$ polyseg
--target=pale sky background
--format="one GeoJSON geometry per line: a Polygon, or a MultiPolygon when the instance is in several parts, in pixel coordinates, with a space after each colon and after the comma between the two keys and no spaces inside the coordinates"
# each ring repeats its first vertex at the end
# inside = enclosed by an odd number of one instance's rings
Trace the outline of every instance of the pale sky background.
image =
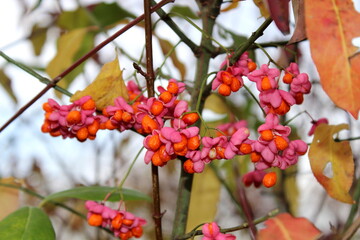
{"type": "MultiPolygon", "coordinates": [[[[73,139],[64,140],[40,133],[40,127],[43,120],[43,112],[40,105],[49,98],[54,96],[53,91],[49,91],[37,102],[0,134],[0,176],[6,177],[12,175],[20,178],[29,174],[33,159],[37,159],[54,191],[64,189],[72,183],[69,179],[74,178],[78,182],[85,184],[93,184],[98,181],[103,184],[107,181],[107,177],[113,170],[111,155],[106,154],[106,147],[110,153],[113,148],[113,143],[117,142],[126,134],[117,134],[106,132],[99,132],[97,140],[80,143],[73,139]],[[103,148],[100,155],[101,164],[96,163],[96,152],[99,147],[103,148]],[[70,172],[65,173],[62,166],[70,172]],[[115,140],[108,144],[109,139],[115,140]]],[[[29,32],[34,21],[44,18],[44,13],[35,13],[22,19],[18,1],[11,1],[0,1],[0,49],[12,58],[28,64],[45,66],[55,54],[54,36],[48,35],[52,41],[45,46],[41,57],[34,57],[29,41],[16,41],[24,38],[29,32]]],[[[316,207],[321,207],[321,199],[308,197],[312,194],[319,194],[324,191],[312,176],[307,158],[303,157],[299,164],[300,168],[299,183],[302,193],[300,208],[300,214],[316,221],[316,225],[322,230],[329,231],[329,222],[338,215],[343,218],[341,212],[348,211],[348,206],[339,203],[331,199],[327,199],[324,204],[324,208],[337,208],[337,212],[327,212],[323,211],[321,216],[312,216],[316,207]]],[[[18,99],[17,105],[10,100],[4,91],[0,87],[0,126],[4,123],[22,106],[37,94],[44,86],[38,80],[14,66],[6,66],[6,72],[12,79],[12,86],[18,99]]],[[[240,34],[250,35],[263,21],[258,10],[251,1],[240,2],[241,7],[226,14],[221,15],[218,20],[229,29],[234,29],[240,34]],[[239,23],[247,22],[240,27],[239,23]]],[[[291,112],[289,118],[308,107],[314,118],[328,117],[331,124],[337,124],[349,121],[354,129],[351,136],[360,136],[360,122],[350,118],[341,110],[334,110],[330,107],[312,103],[309,97],[305,97],[305,104],[294,108],[291,112]]],[[[140,36],[144,33],[138,28],[134,28],[116,40],[118,45],[123,46],[134,56],[138,56],[141,50],[138,46],[142,46],[144,41],[140,36]]],[[[300,70],[308,72],[313,79],[318,77],[313,64],[309,59],[308,43],[304,42],[300,44],[305,61],[300,62],[300,70]]],[[[290,36],[283,36],[273,24],[266,31],[260,41],[280,41],[286,39],[290,36]]],[[[181,44],[179,58],[188,65],[187,79],[191,79],[194,74],[193,62],[186,47],[181,44]]],[[[304,114],[293,122],[298,126],[304,141],[311,142],[312,138],[305,137],[310,125],[309,119],[304,114]]],[[[133,0],[131,1],[119,1],[121,5],[137,15],[142,14],[142,0],[133,0]]],[[[129,157],[129,164],[137,152],[143,137],[135,136],[131,141],[134,148],[128,148],[120,155],[129,157]]],[[[113,45],[109,45],[100,51],[103,61],[111,61],[115,55],[113,45]]],[[[164,23],[161,31],[156,31],[159,35],[176,43],[178,39],[164,23]]],[[[86,68],[86,79],[95,79],[98,69],[91,61],[86,68]]],[[[124,76],[132,74],[132,63],[120,57],[121,67],[125,69],[124,76]]],[[[200,37],[198,31],[189,26],[185,30],[196,42],[200,37]]],[[[154,65],[159,66],[163,59],[156,57],[160,50],[155,42],[154,47],[154,65]]],[[[85,86],[81,76],[75,85],[69,87],[72,93],[85,86]]],[[[56,9],[55,0],[43,1],[43,9],[56,9]]],[[[74,1],[63,0],[63,6],[65,10],[75,9],[74,1]]],[[[211,64],[211,71],[216,70],[224,56],[215,59],[211,64]]],[[[359,157],[360,142],[352,142],[354,153],[359,157]]],[[[259,54],[257,60],[259,64],[268,62],[263,54],[259,54]]],[[[268,50],[275,60],[279,54],[273,49],[268,50]]],[[[320,93],[324,104],[330,101],[325,94],[320,93]]],[[[189,4],[189,0],[176,0],[177,4],[189,4]]],[[[80,0],[82,5],[98,1],[80,0]]],[[[0,57],[0,67],[4,67],[5,61],[0,57]]],[[[141,157],[137,164],[144,167],[143,161],[141,157]]],[[[63,103],[68,105],[68,98],[64,97],[63,103]]],[[[357,8],[360,9],[360,1],[356,0],[357,8]]],[[[99,37],[98,41],[105,39],[104,35],[99,37]]],[[[322,91],[317,87],[313,87],[318,91],[322,91]]],[[[254,89],[254,85],[248,84],[254,89]]],[[[27,1],[34,3],[38,1],[27,1]]],[[[211,114],[206,116],[213,117],[211,114]]]]}

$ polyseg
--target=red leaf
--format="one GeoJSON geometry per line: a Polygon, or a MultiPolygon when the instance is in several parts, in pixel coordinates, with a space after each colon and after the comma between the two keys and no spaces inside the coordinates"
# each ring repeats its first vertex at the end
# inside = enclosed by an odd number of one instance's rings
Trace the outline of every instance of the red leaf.
{"type": "Polygon", "coordinates": [[[265,221],[266,228],[259,231],[256,240],[272,240],[274,239],[279,240],[307,240],[316,239],[320,236],[321,232],[309,221],[305,218],[296,218],[287,213],[283,213],[276,216],[265,221]]]}
{"type": "Polygon", "coordinates": [[[292,0],[293,9],[295,20],[295,29],[293,34],[291,38],[288,43],[289,44],[301,41],[305,39],[306,39],[305,23],[304,8],[304,0],[292,0]]]}
{"type": "Polygon", "coordinates": [[[284,34],[288,34],[290,32],[289,23],[289,0],[267,0],[271,16],[279,30],[284,34]]]}

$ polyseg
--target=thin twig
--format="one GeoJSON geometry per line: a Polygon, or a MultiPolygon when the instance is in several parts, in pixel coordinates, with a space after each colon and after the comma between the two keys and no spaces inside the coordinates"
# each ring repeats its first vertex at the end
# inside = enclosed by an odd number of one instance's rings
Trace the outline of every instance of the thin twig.
{"type": "MultiPolygon", "coordinates": [[[[140,22],[144,19],[144,14],[133,20],[111,36],[102,42],[86,54],[79,59],[56,77],[41,91],[32,99],[15,113],[0,129],[0,133],[11,123],[30,107],[33,104],[40,98],[50,89],[56,85],[59,81],[71,72],[77,67],[95,54],[101,49],[122,34],[140,22]]],[[[157,10],[163,6],[175,0],[163,0],[153,7],[152,7],[150,11],[153,12],[157,10]]]]}
{"type": "MultiPolygon", "coordinates": [[[[26,193],[39,199],[45,199],[45,197],[33,191],[28,188],[12,184],[0,183],[0,186],[16,189],[17,189],[26,193]]],[[[60,207],[61,207],[80,217],[84,219],[86,219],[86,216],[83,214],[73,209],[62,203],[51,200],[47,202],[49,203],[60,207]]]]}
{"type": "MultiPolygon", "coordinates": [[[[4,58],[4,59],[18,67],[26,72],[36,78],[41,82],[47,84],[49,84],[51,81],[48,79],[42,76],[29,67],[13,59],[4,53],[5,52],[0,51],[0,56],[4,58]]],[[[65,89],[55,85],[54,88],[55,89],[60,92],[70,97],[72,96],[72,93],[71,93],[65,89]]]]}
{"type": "MultiPolygon", "coordinates": [[[[151,11],[151,7],[150,0],[144,0],[145,29],[145,38],[146,58],[146,62],[147,72],[145,76],[147,85],[147,89],[148,97],[154,97],[155,92],[154,87],[155,76],[153,68],[153,61],[152,38],[152,34],[151,11]]],[[[152,165],[151,171],[152,173],[152,178],[153,200],[153,217],[155,225],[155,235],[157,240],[163,240],[162,231],[162,227],[161,220],[162,216],[160,202],[160,192],[159,175],[158,166],[152,165]]]]}
{"type": "MultiPolygon", "coordinates": [[[[160,8],[156,12],[163,21],[175,32],[182,41],[183,42],[191,49],[195,56],[197,56],[201,50],[189,37],[185,34],[169,16],[165,11],[160,8]]],[[[152,5],[156,4],[157,3],[153,0],[151,1],[152,5]]]]}
{"type": "MultiPolygon", "coordinates": [[[[243,53],[249,49],[258,38],[262,36],[265,29],[271,24],[272,20],[271,18],[267,18],[261,26],[254,32],[252,34],[246,42],[238,47],[230,59],[229,63],[232,65],[238,60],[243,53]]],[[[203,94],[202,98],[204,100],[208,97],[211,92],[212,88],[212,80],[206,87],[203,94]]],[[[225,70],[227,66],[226,65],[220,70],[225,70]]]]}

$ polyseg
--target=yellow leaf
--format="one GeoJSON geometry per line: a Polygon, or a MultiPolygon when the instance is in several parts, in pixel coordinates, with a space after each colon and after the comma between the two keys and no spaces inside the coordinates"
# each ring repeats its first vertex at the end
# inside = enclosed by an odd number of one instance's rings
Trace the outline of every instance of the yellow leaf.
{"type": "Polygon", "coordinates": [[[220,183],[217,178],[215,174],[210,167],[205,167],[204,172],[200,174],[195,174],[194,177],[192,188],[191,198],[190,202],[189,213],[186,232],[188,232],[201,223],[213,221],[215,217],[217,209],[217,204],[219,200],[220,190],[220,183]]]}
{"type": "Polygon", "coordinates": [[[174,65],[179,71],[181,75],[181,79],[183,79],[185,78],[186,70],[185,66],[178,58],[174,49],[174,47],[168,40],[162,39],[159,36],[158,38],[160,45],[161,48],[164,55],[170,54],[170,57],[174,65]]]}
{"type": "MultiPolygon", "coordinates": [[[[83,40],[87,32],[87,28],[83,28],[79,29],[76,29],[68,32],[59,37],[58,43],[57,52],[56,56],[52,59],[46,68],[46,71],[51,78],[55,78],[57,76],[71,65],[74,61],[74,57],[77,53],[80,48],[81,48],[83,40]]],[[[76,76],[79,72],[75,69],[72,73],[68,75],[58,83],[59,86],[66,89],[71,82],[76,76]]]]}
{"type": "Polygon", "coordinates": [[[237,7],[240,0],[233,0],[231,4],[229,4],[226,8],[222,9],[221,8],[221,12],[225,12],[233,9],[237,7]]]}
{"type": "Polygon", "coordinates": [[[4,71],[3,69],[0,69],[0,84],[3,88],[5,90],[15,103],[17,103],[17,98],[13,90],[12,86],[12,82],[11,80],[4,71]]]}
{"type": "Polygon", "coordinates": [[[352,184],[354,173],[354,164],[352,152],[350,145],[348,141],[334,142],[333,135],[344,129],[348,129],[348,124],[335,125],[321,124],[316,128],[313,141],[310,147],[309,156],[311,167],[315,177],[324,188],[330,196],[337,200],[347,203],[352,204],[353,200],[349,193],[352,184]],[[333,171],[330,174],[326,173],[326,169],[333,171]]]}
{"type": "MultiPolygon", "coordinates": [[[[19,190],[7,187],[1,186],[0,187],[0,204],[1,208],[0,215],[0,220],[1,220],[12,212],[18,209],[19,205],[19,190]]],[[[11,178],[0,179],[0,183],[5,184],[20,185],[14,181],[15,179],[11,177],[11,178]]]]}
{"type": "Polygon", "coordinates": [[[253,0],[254,4],[259,8],[261,15],[262,16],[266,18],[270,17],[270,14],[266,4],[265,4],[264,0],[253,0]]]}
{"type": "Polygon", "coordinates": [[[122,77],[122,73],[119,64],[117,56],[114,61],[104,64],[100,72],[94,81],[82,91],[77,91],[70,99],[72,102],[77,100],[84,96],[90,95],[94,100],[96,104],[96,108],[100,111],[107,106],[115,104],[114,103],[115,98],[122,96],[126,100],[128,100],[128,94],[126,86],[122,77]]]}
{"type": "Polygon", "coordinates": [[[212,94],[206,99],[204,107],[206,109],[212,110],[214,112],[218,114],[222,114],[229,113],[230,115],[230,110],[225,101],[224,98],[216,94],[212,94]]]}

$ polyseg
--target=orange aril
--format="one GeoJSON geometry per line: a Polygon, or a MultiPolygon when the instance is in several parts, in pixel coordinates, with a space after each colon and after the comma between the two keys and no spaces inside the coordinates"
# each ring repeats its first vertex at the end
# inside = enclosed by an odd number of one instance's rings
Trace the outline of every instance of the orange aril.
{"type": "Polygon", "coordinates": [[[197,113],[187,113],[189,114],[185,114],[182,118],[182,119],[187,125],[191,125],[195,123],[197,120],[198,122],[199,116],[197,113]]]}
{"type": "Polygon", "coordinates": [[[233,80],[230,86],[232,92],[237,92],[241,87],[241,83],[237,78],[233,78],[233,80]]]}
{"type": "Polygon", "coordinates": [[[131,122],[132,118],[132,115],[128,112],[124,111],[122,115],[122,121],[127,123],[131,122]]]}
{"type": "Polygon", "coordinates": [[[281,151],[286,149],[288,146],[289,145],[287,141],[281,136],[275,136],[275,140],[274,138],[275,144],[278,150],[282,150],[281,151]]]}
{"type": "Polygon", "coordinates": [[[160,94],[159,98],[162,102],[167,103],[169,103],[171,100],[173,96],[169,91],[164,91],[164,92],[160,94]]]}
{"type": "Polygon", "coordinates": [[[61,134],[60,130],[51,130],[49,134],[54,137],[60,136],[61,134]]]}
{"type": "Polygon", "coordinates": [[[141,226],[137,226],[137,227],[132,228],[131,231],[134,237],[139,238],[142,236],[143,232],[143,230],[141,226]]]}
{"type": "Polygon", "coordinates": [[[147,143],[148,144],[150,149],[154,151],[155,151],[160,147],[161,143],[159,136],[160,135],[152,135],[149,139],[147,143]]]}
{"type": "Polygon", "coordinates": [[[95,106],[95,101],[93,99],[89,99],[89,100],[85,102],[82,106],[82,109],[87,110],[92,110],[94,109],[96,105],[95,106]]]}
{"type": "Polygon", "coordinates": [[[271,172],[267,173],[264,177],[262,182],[265,187],[269,188],[275,185],[277,180],[277,176],[275,172],[271,172]]]}
{"type": "Polygon", "coordinates": [[[243,144],[240,144],[239,148],[240,152],[242,152],[244,154],[248,154],[252,152],[252,148],[250,144],[245,143],[241,143],[243,144]]]}
{"type": "Polygon", "coordinates": [[[173,146],[175,152],[180,152],[186,148],[187,147],[187,143],[188,141],[186,136],[182,134],[181,135],[181,141],[177,143],[174,143],[173,146]]]}
{"type": "Polygon", "coordinates": [[[46,112],[45,115],[45,120],[50,120],[50,116],[52,115],[52,112],[46,112]]]}
{"type": "Polygon", "coordinates": [[[123,215],[121,214],[117,214],[113,220],[112,220],[111,224],[114,229],[119,229],[121,227],[123,220],[123,215]]]}
{"type": "Polygon", "coordinates": [[[123,225],[124,224],[129,226],[133,224],[134,220],[130,219],[123,219],[122,223],[123,221],[123,225]]]}
{"type": "Polygon", "coordinates": [[[274,111],[276,114],[283,115],[287,113],[290,109],[290,107],[283,99],[279,107],[274,109],[274,111]]]}
{"type": "Polygon", "coordinates": [[[101,226],[102,224],[102,220],[103,222],[102,216],[99,214],[91,214],[88,220],[88,224],[92,226],[101,226]]]}
{"type": "Polygon", "coordinates": [[[223,83],[227,85],[231,85],[231,84],[233,80],[233,75],[228,72],[224,71],[221,74],[221,79],[223,83]]]}
{"type": "Polygon", "coordinates": [[[150,134],[153,130],[158,129],[158,125],[156,121],[152,119],[149,115],[145,115],[143,118],[141,123],[145,133],[150,134]]]}
{"type": "Polygon", "coordinates": [[[42,107],[44,111],[48,112],[52,112],[53,110],[53,109],[48,102],[44,102],[46,103],[43,103],[42,107]]]}
{"type": "Polygon", "coordinates": [[[261,131],[260,134],[262,139],[266,141],[270,141],[273,140],[274,136],[272,130],[268,129],[267,130],[261,131]]]}
{"type": "Polygon", "coordinates": [[[179,90],[179,88],[177,84],[173,82],[169,82],[168,86],[167,87],[167,91],[173,94],[177,94],[179,90]]]}
{"type": "Polygon", "coordinates": [[[154,101],[152,105],[151,104],[150,112],[154,115],[156,116],[162,113],[164,109],[164,106],[162,102],[158,101],[154,101]]]}
{"type": "Polygon", "coordinates": [[[219,87],[218,91],[220,95],[225,96],[229,96],[231,94],[231,90],[230,86],[229,86],[225,84],[221,84],[219,87]]]}
{"type": "Polygon", "coordinates": [[[200,144],[200,140],[199,136],[196,136],[189,138],[187,142],[187,148],[190,150],[195,150],[199,148],[200,144]]]}
{"type": "Polygon", "coordinates": [[[122,231],[119,235],[119,238],[122,240],[127,240],[132,237],[132,233],[133,232],[129,231],[124,233],[122,231]]]}
{"type": "Polygon", "coordinates": [[[84,141],[88,138],[89,134],[87,127],[82,127],[84,128],[80,128],[76,133],[76,136],[79,141],[84,141]]]}
{"type": "Polygon", "coordinates": [[[164,164],[159,155],[159,151],[156,151],[152,157],[151,160],[153,164],[153,165],[158,166],[163,166],[164,164]]]}
{"type": "Polygon", "coordinates": [[[257,67],[256,63],[251,61],[252,62],[248,62],[247,65],[248,68],[250,72],[254,71],[257,67]]]}
{"type": "Polygon", "coordinates": [[[224,159],[225,157],[225,148],[218,146],[214,148],[216,149],[216,154],[217,155],[221,158],[224,159]]]}
{"type": "Polygon", "coordinates": [[[261,158],[261,154],[257,152],[253,152],[250,154],[250,158],[252,162],[258,162],[261,158]]]}
{"type": "Polygon", "coordinates": [[[109,118],[105,123],[105,128],[109,130],[113,130],[117,128],[117,126],[113,124],[111,120],[109,118]]]}
{"type": "Polygon", "coordinates": [[[114,119],[119,122],[123,120],[122,119],[123,111],[122,110],[119,110],[115,111],[115,112],[113,116],[114,119]]]}
{"type": "Polygon", "coordinates": [[[110,116],[107,111],[105,107],[103,110],[102,108],[102,114],[107,117],[109,117],[110,116]]]}
{"type": "Polygon", "coordinates": [[[69,112],[66,118],[67,121],[70,125],[77,124],[81,121],[81,113],[79,111],[75,110],[69,112]]]}
{"type": "Polygon", "coordinates": [[[42,124],[41,129],[41,130],[43,133],[47,133],[51,131],[51,129],[50,125],[51,125],[49,121],[48,120],[44,120],[46,121],[42,124]]]}
{"type": "Polygon", "coordinates": [[[99,121],[95,120],[94,121],[94,122],[87,127],[88,129],[89,134],[92,135],[96,135],[96,134],[100,127],[100,125],[99,121]]]}
{"type": "Polygon", "coordinates": [[[271,83],[269,78],[268,77],[264,77],[261,81],[261,89],[264,91],[272,89],[271,83]]]}
{"type": "Polygon", "coordinates": [[[135,102],[131,105],[135,113],[138,112],[138,105],[142,104],[139,102],[135,102]]]}
{"type": "Polygon", "coordinates": [[[292,74],[288,73],[286,73],[283,78],[283,82],[287,84],[291,84],[293,80],[293,78],[292,74]]]}
{"type": "Polygon", "coordinates": [[[165,163],[169,161],[170,159],[171,161],[171,157],[166,151],[166,147],[165,145],[161,145],[159,151],[158,149],[159,156],[163,163],[165,163]]]}
{"type": "Polygon", "coordinates": [[[183,167],[186,172],[191,174],[195,172],[193,168],[193,162],[189,159],[185,161],[183,165],[183,167]]]}

